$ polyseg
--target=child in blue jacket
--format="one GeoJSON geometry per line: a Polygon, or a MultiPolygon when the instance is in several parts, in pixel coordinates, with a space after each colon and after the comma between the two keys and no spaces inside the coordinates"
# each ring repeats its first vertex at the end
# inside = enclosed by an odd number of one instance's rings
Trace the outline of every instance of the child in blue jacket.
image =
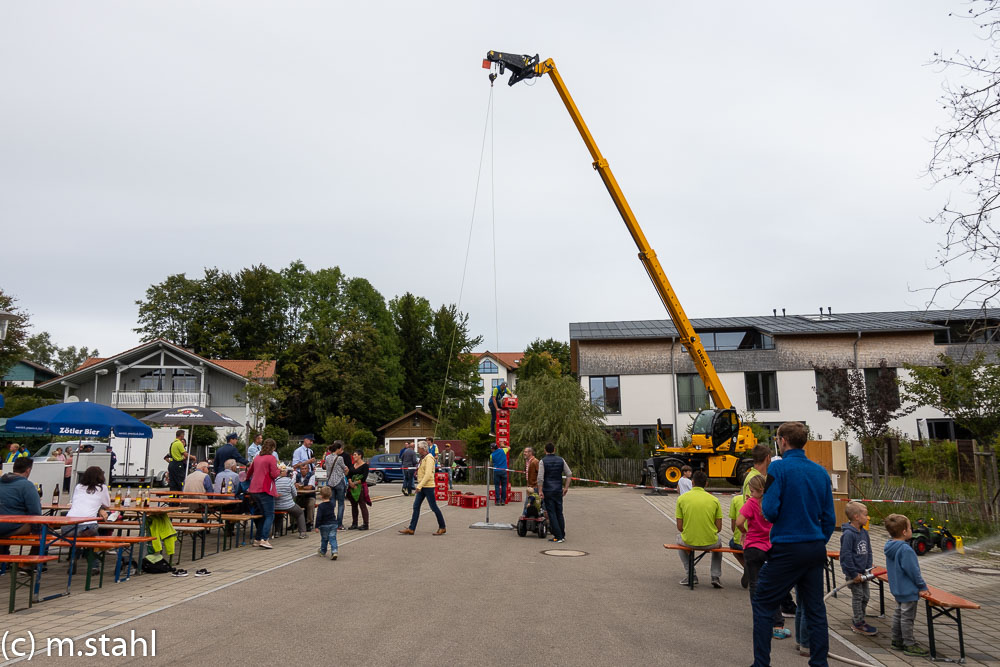
{"type": "Polygon", "coordinates": [[[840,563],[846,579],[851,582],[853,619],[852,630],[857,633],[869,636],[877,635],[877,629],[866,622],[865,617],[866,608],[870,598],[869,584],[867,580],[863,581],[863,577],[873,565],[873,559],[870,536],[866,528],[869,519],[867,507],[859,502],[849,502],[844,509],[849,522],[842,525],[840,556],[840,563]]]}
{"type": "Polygon", "coordinates": [[[892,623],[892,648],[910,656],[926,656],[929,652],[914,641],[913,629],[919,598],[928,592],[928,588],[922,577],[916,554],[908,542],[912,535],[912,530],[908,517],[898,514],[891,514],[883,521],[891,538],[884,547],[890,589],[897,603],[892,623]]]}

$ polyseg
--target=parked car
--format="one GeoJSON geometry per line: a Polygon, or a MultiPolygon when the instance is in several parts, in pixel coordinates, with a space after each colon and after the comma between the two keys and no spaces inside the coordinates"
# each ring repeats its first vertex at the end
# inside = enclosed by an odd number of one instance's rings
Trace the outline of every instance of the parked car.
{"type": "Polygon", "coordinates": [[[369,459],[368,463],[373,475],[378,483],[384,483],[387,481],[401,481],[403,477],[402,465],[398,454],[376,454],[369,459]]]}
{"type": "Polygon", "coordinates": [[[44,445],[32,455],[32,459],[38,461],[46,461],[53,453],[55,449],[60,448],[64,450],[68,447],[72,448],[74,452],[78,452],[81,446],[92,446],[94,452],[106,452],[110,451],[110,445],[106,442],[88,440],[78,441],[60,442],[55,442],[44,445]]]}

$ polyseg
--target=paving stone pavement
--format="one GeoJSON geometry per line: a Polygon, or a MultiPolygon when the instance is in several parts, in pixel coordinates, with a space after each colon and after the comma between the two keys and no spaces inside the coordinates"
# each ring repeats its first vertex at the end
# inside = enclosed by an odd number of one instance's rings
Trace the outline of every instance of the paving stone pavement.
{"type": "MultiPolygon", "coordinates": [[[[190,601],[261,574],[315,556],[319,538],[299,540],[293,531],[273,541],[274,549],[269,551],[247,546],[214,555],[214,536],[208,536],[205,559],[191,562],[189,538],[177,550],[184,549],[179,566],[190,573],[187,577],[179,578],[166,574],[142,574],[117,584],[113,580],[113,559],[108,556],[107,571],[103,588],[97,589],[96,576],[91,591],[84,591],[85,568],[81,566],[73,578],[71,596],[41,602],[8,617],[3,629],[11,633],[4,641],[4,651],[16,638],[33,639],[36,646],[45,646],[49,638],[71,638],[78,639],[131,619],[141,617],[183,602],[190,601]],[[193,573],[200,568],[211,570],[211,576],[195,577],[193,573]]],[[[391,502],[403,496],[394,495],[373,498],[372,529],[368,531],[341,531],[338,536],[339,547],[385,530],[394,529],[398,523],[409,519],[412,510],[409,502],[391,502]]],[[[42,579],[41,597],[65,591],[66,565],[64,561],[50,566],[42,579]]],[[[19,609],[27,605],[26,590],[18,592],[17,605],[19,609]]],[[[0,589],[7,590],[9,585],[5,574],[0,580],[0,589]]],[[[350,509],[348,505],[344,521],[350,522],[350,509]]],[[[7,661],[15,656],[4,654],[2,658],[7,661]]]]}
{"type": "MultiPolygon", "coordinates": [[[[298,540],[293,535],[275,539],[273,551],[244,547],[190,563],[185,556],[184,566],[192,575],[181,579],[163,575],[142,575],[122,584],[106,582],[103,589],[83,593],[83,577],[75,577],[72,596],[48,601],[8,617],[4,629],[11,633],[6,642],[31,632],[38,647],[51,637],[81,639],[117,626],[116,632],[149,625],[149,615],[186,602],[184,615],[212,612],[213,598],[198,599],[224,589],[237,590],[253,577],[273,578],[285,568],[315,556],[318,539],[298,540]],[[205,566],[213,572],[211,577],[194,578],[193,570],[205,566]]],[[[925,578],[932,584],[981,603],[984,608],[963,613],[968,665],[1000,665],[1000,620],[996,612],[1000,602],[1000,578],[973,574],[960,569],[971,565],[997,569],[1000,565],[997,560],[951,554],[920,559],[925,578]]],[[[654,575],[650,582],[668,581],[665,600],[673,600],[680,593],[673,584],[682,572],[680,563],[658,545],[672,537],[675,495],[648,496],[639,491],[607,489],[574,489],[575,499],[568,507],[570,512],[589,505],[582,501],[594,497],[601,507],[589,511],[629,512],[630,519],[638,521],[632,529],[650,533],[650,555],[659,548],[653,560],[663,563],[663,571],[654,575]]],[[[869,663],[866,653],[883,665],[925,664],[925,659],[910,658],[889,649],[889,619],[871,619],[881,633],[872,639],[850,633],[850,596],[844,595],[828,604],[832,631],[864,653],[852,654],[840,641],[831,641],[832,651],[869,663]]],[[[345,531],[339,534],[341,547],[350,555],[350,543],[392,533],[411,515],[411,498],[390,496],[377,500],[372,512],[372,530],[365,532],[345,531]]],[[[936,624],[939,653],[957,659],[957,637],[954,629],[936,624]]],[[[446,507],[450,534],[483,517],[446,507]]],[[[46,573],[44,593],[65,586],[65,564],[59,564],[46,573]]],[[[878,565],[885,537],[884,530],[877,526],[871,533],[878,565]]],[[[728,556],[723,580],[736,580],[738,565],[728,556]]],[[[915,628],[919,642],[926,644],[926,627],[922,610],[915,628]]],[[[516,537],[505,550],[518,548],[534,554],[534,541],[518,542],[516,537]]],[[[748,652],[749,633],[745,627],[734,638],[743,651],[748,652]]],[[[774,657],[776,665],[796,663],[784,648],[774,657]]],[[[419,533],[432,531],[433,519],[423,515],[419,533]]],[[[420,542],[403,541],[397,549],[419,549],[420,542]]],[[[615,599],[614,604],[640,610],[633,601],[615,599]]],[[[886,613],[891,615],[895,604],[887,590],[886,613]]],[[[869,613],[878,614],[877,595],[874,591],[869,613]]],[[[730,589],[717,593],[732,594],[734,600],[743,600],[742,594],[730,589]]],[[[718,494],[725,512],[731,496],[718,494]]],[[[839,531],[831,541],[831,548],[839,549],[839,531]]],[[[724,523],[724,537],[727,542],[730,534],[728,518],[724,523]]],[[[437,658],[431,656],[416,663],[436,664],[437,658]]],[[[667,615],[662,622],[677,623],[667,615]]],[[[844,581],[838,569],[838,584],[844,581]]],[[[501,520],[511,520],[501,512],[501,520]]],[[[358,547],[376,542],[364,541],[358,547]]]]}
{"type": "MultiPolygon", "coordinates": [[[[935,553],[919,559],[922,575],[928,584],[981,604],[980,610],[966,610],[961,613],[967,665],[1000,665],[1000,558],[985,554],[935,553]],[[979,574],[966,571],[970,567],[983,569],[994,574],[979,574]]],[[[830,629],[850,641],[885,665],[927,665],[928,659],[905,656],[899,651],[891,650],[891,620],[896,604],[886,584],[885,587],[885,618],[878,618],[879,610],[878,587],[873,583],[871,587],[871,600],[868,607],[869,623],[878,628],[879,634],[874,637],[858,635],[851,631],[852,615],[850,591],[845,590],[828,601],[827,608],[830,629]]],[[[934,631],[938,658],[947,657],[957,661],[959,657],[957,630],[953,624],[945,624],[946,618],[935,619],[934,631]]],[[[873,525],[870,532],[875,566],[885,566],[883,547],[889,536],[883,527],[873,525]]],[[[668,517],[674,517],[676,493],[644,497],[668,517]]],[[[732,493],[714,493],[720,500],[723,510],[723,542],[727,543],[732,536],[728,511],[732,493]]],[[[922,602],[915,623],[915,638],[924,647],[928,646],[925,608],[922,602]]],[[[828,549],[839,551],[841,534],[838,528],[828,544],[828,549]]],[[[845,581],[838,563],[836,574],[838,586],[845,581]]],[[[737,562],[730,554],[724,559],[738,568],[737,562]]],[[[836,652],[833,641],[830,650],[836,652]]]]}

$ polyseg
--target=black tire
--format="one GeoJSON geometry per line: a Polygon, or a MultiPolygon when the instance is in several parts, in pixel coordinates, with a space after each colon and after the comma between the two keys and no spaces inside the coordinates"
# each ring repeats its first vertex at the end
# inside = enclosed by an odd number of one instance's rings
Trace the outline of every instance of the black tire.
{"type": "Polygon", "coordinates": [[[544,521],[542,522],[538,522],[537,527],[537,533],[539,538],[546,538],[546,525],[544,521]]]}
{"type": "Polygon", "coordinates": [[[912,547],[918,556],[923,556],[929,551],[931,547],[928,540],[925,536],[922,535],[913,537],[912,547]]]}
{"type": "Polygon", "coordinates": [[[956,539],[948,537],[944,539],[941,546],[942,550],[948,552],[956,550],[956,539]]]}
{"type": "Polygon", "coordinates": [[[381,484],[386,482],[386,477],[384,472],[380,470],[376,470],[378,471],[374,471],[375,478],[377,483],[381,484]]]}
{"type": "Polygon", "coordinates": [[[681,469],[685,464],[683,460],[675,458],[669,458],[660,463],[657,473],[657,478],[659,486],[673,489],[677,487],[678,482],[682,475],[681,469]]]}
{"type": "Polygon", "coordinates": [[[527,533],[527,523],[525,519],[520,519],[517,523],[517,534],[521,537],[525,537],[527,533]]]}
{"type": "Polygon", "coordinates": [[[753,466],[753,459],[744,459],[739,461],[735,468],[734,476],[727,479],[728,483],[734,486],[742,486],[743,479],[747,473],[753,466]]]}

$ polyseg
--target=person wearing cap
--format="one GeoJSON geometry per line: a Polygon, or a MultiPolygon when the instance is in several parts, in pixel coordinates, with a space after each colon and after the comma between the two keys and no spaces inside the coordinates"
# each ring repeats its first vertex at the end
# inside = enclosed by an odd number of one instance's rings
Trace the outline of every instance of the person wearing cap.
{"type": "Polygon", "coordinates": [[[292,460],[292,468],[299,469],[301,465],[305,464],[309,466],[309,472],[312,473],[313,469],[313,465],[316,460],[312,448],[314,441],[314,435],[310,433],[304,436],[302,445],[294,450],[292,460]]]}
{"type": "Polygon", "coordinates": [[[452,468],[454,463],[455,455],[450,445],[452,444],[445,442],[443,451],[441,452],[440,463],[445,472],[448,474],[449,488],[452,483],[452,468]]]}
{"type": "Polygon", "coordinates": [[[213,470],[217,476],[226,469],[226,462],[229,460],[234,460],[243,465],[249,465],[249,461],[241,455],[236,445],[238,441],[238,434],[234,432],[226,435],[226,443],[217,449],[214,457],[213,470]]]}
{"type": "Polygon", "coordinates": [[[500,384],[493,388],[489,404],[491,412],[491,420],[490,435],[495,437],[497,414],[498,410],[502,407],[502,401],[505,396],[509,395],[507,388],[506,380],[501,380],[500,384]]]}

